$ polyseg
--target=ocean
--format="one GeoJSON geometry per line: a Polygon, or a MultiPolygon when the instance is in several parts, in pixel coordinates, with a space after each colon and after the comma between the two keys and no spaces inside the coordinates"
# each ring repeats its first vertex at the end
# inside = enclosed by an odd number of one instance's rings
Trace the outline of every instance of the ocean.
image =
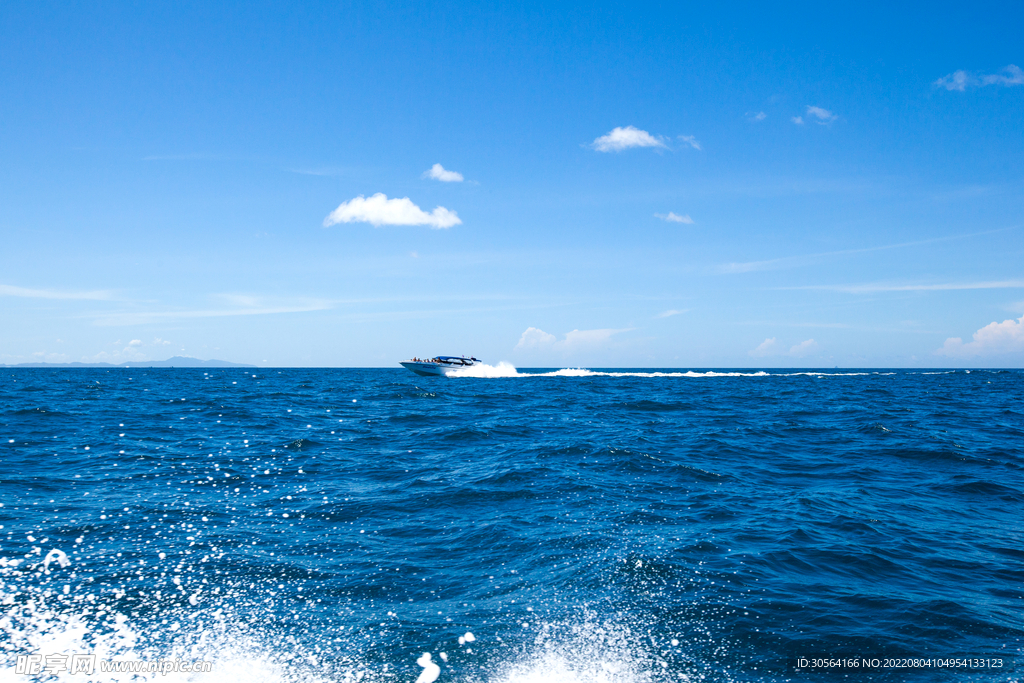
{"type": "Polygon", "coordinates": [[[0,681],[335,681],[377,683],[650,683],[698,681],[1018,681],[1024,662],[1024,379],[1021,371],[905,371],[518,370],[504,366],[477,368],[470,377],[426,378],[397,369],[4,369],[0,383],[0,681]]]}

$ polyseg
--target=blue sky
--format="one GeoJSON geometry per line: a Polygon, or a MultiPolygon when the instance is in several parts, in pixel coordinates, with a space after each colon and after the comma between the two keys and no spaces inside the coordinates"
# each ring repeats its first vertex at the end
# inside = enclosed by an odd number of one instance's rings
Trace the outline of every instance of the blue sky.
{"type": "Polygon", "coordinates": [[[888,3],[839,10],[821,3],[716,7],[680,4],[278,3],[23,3],[7,3],[0,15],[0,363],[143,360],[185,355],[277,366],[392,366],[411,355],[466,354],[519,366],[748,367],[1024,367],[1024,92],[1023,7],[1015,3],[894,7],[888,3]]]}

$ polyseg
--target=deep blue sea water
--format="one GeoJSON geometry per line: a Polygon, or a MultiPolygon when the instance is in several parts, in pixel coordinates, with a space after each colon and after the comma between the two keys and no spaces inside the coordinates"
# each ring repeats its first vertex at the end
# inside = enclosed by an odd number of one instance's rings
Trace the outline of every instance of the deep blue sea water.
{"type": "MultiPolygon", "coordinates": [[[[423,378],[399,369],[115,369],[7,369],[0,376],[0,681],[48,680],[17,673],[18,656],[87,653],[106,660],[204,660],[213,663],[209,674],[146,674],[137,680],[409,682],[472,683],[656,683],[672,681],[1020,680],[1024,656],[1024,373],[1019,371],[735,372],[639,371],[600,373],[573,371],[504,377],[423,378]],[[797,669],[799,657],[892,660],[970,658],[1003,667],[797,669]]],[[[134,680],[128,675],[55,672],[51,680],[134,680]]]]}

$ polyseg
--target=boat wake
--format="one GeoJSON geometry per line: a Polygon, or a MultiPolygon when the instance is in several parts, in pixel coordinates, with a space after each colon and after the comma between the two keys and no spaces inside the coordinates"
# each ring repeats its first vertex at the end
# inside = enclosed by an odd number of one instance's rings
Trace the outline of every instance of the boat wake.
{"type": "Polygon", "coordinates": [[[566,368],[545,372],[521,372],[512,364],[505,362],[500,362],[495,366],[481,363],[475,366],[454,371],[448,373],[447,377],[504,378],[527,377],[752,377],[769,376],[766,372],[699,372],[688,371],[684,372],[663,372],[597,371],[581,368],[566,368]]]}
{"type": "Polygon", "coordinates": [[[448,372],[447,377],[490,378],[565,377],[593,377],[684,378],[798,376],[853,376],[879,374],[887,375],[892,373],[864,372],[834,372],[830,373],[818,371],[784,372],[770,373],[765,371],[737,372],[707,371],[703,372],[687,371],[598,371],[581,368],[566,368],[544,372],[521,372],[512,364],[503,361],[494,366],[479,362],[474,366],[448,372]]]}

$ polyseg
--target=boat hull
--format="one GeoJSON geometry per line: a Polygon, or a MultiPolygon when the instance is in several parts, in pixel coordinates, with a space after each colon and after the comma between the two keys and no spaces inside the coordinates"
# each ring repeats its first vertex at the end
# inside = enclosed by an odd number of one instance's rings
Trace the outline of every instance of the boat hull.
{"type": "Polygon", "coordinates": [[[444,376],[449,372],[453,371],[458,368],[450,368],[439,365],[441,364],[420,362],[406,361],[399,364],[418,375],[425,376],[444,376]]]}

